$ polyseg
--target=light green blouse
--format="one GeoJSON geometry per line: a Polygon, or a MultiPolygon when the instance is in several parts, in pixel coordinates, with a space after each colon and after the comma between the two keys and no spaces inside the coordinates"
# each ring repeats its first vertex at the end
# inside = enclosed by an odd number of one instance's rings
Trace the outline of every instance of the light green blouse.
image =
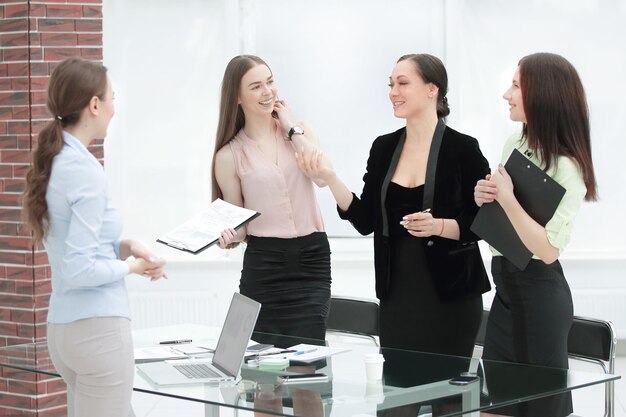
{"type": "MultiPolygon", "coordinates": [[[[546,173],[557,182],[566,189],[566,193],[558,206],[554,215],[545,226],[548,240],[562,254],[563,250],[570,240],[574,220],[580,208],[587,190],[580,170],[577,163],[569,157],[559,156],[556,163],[552,165],[546,173]]],[[[541,162],[534,151],[530,157],[524,152],[529,150],[526,141],[522,141],[520,133],[511,136],[504,145],[502,156],[503,165],[515,148],[538,166],[542,166],[541,162]]],[[[492,255],[497,256],[503,255],[491,247],[492,255]]],[[[539,259],[534,255],[533,258],[539,259]]]]}

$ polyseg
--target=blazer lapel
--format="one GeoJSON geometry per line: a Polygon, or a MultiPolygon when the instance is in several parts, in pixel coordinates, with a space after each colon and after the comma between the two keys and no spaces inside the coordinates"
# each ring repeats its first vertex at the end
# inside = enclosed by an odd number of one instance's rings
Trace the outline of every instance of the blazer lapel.
{"type": "Polygon", "coordinates": [[[435,185],[435,178],[439,151],[446,126],[442,118],[440,118],[434,132],[429,152],[427,163],[427,168],[425,178],[423,201],[422,209],[433,209],[435,185]]]}
{"type": "Polygon", "coordinates": [[[400,158],[401,153],[406,137],[406,129],[403,129],[394,151],[385,177],[382,184],[381,191],[381,204],[382,226],[382,236],[387,237],[389,236],[389,232],[388,221],[385,208],[387,191],[392,178],[400,158]]]}

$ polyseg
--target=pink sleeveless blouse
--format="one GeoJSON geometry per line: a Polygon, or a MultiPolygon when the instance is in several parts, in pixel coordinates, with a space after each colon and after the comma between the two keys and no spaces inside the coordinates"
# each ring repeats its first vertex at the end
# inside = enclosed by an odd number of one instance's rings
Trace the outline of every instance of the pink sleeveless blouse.
{"type": "Polygon", "coordinates": [[[324,231],[323,221],[315,193],[313,182],[299,170],[295,156],[295,151],[291,143],[286,141],[277,133],[277,164],[272,161],[263,153],[254,140],[248,137],[242,128],[229,143],[234,158],[237,173],[240,178],[244,207],[258,212],[262,214],[247,225],[247,234],[262,237],[294,238],[324,231]]]}

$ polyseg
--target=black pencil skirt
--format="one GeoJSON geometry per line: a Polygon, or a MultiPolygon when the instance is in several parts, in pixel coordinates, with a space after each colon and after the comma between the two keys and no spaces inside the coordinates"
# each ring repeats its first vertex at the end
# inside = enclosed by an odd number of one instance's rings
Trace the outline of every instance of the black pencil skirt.
{"type": "Polygon", "coordinates": [[[263,304],[254,331],[319,339],[324,340],[330,305],[331,280],[330,259],[330,248],[326,233],[316,232],[306,236],[289,239],[250,236],[244,256],[242,273],[240,283],[240,293],[263,304]]]}
{"type": "MultiPolygon", "coordinates": [[[[523,272],[501,256],[494,256],[492,262],[492,274],[496,288],[496,295],[492,304],[486,331],[486,336],[483,359],[531,364],[563,369],[568,369],[567,339],[573,319],[573,304],[570,290],[558,260],[548,266],[539,260],[532,260],[523,272]]],[[[517,404],[513,406],[489,411],[493,413],[521,417],[557,417],[566,416],[572,413],[572,405],[571,392],[557,395],[517,404]]],[[[498,390],[506,387],[489,386],[489,366],[485,363],[486,380],[490,394],[495,399],[498,395],[498,390]]]]}

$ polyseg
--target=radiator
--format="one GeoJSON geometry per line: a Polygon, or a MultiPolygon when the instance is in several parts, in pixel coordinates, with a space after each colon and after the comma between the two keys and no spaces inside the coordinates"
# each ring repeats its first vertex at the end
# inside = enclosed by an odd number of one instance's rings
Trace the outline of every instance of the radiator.
{"type": "Polygon", "coordinates": [[[574,303],[574,314],[578,316],[597,318],[610,321],[614,324],[616,330],[617,338],[621,340],[626,340],[626,289],[603,290],[597,289],[580,289],[571,291],[574,303]]]}
{"type": "MultiPolygon", "coordinates": [[[[220,294],[214,291],[202,291],[198,292],[184,291],[173,291],[165,293],[161,292],[147,293],[130,293],[131,309],[133,328],[138,329],[188,323],[215,326],[219,326],[223,320],[223,315],[229,301],[227,295],[221,294],[224,299],[220,300],[220,294]]],[[[615,325],[618,338],[622,340],[626,339],[625,319],[626,315],[626,290],[617,289],[612,291],[589,289],[573,290],[574,310],[575,315],[610,320],[615,325]]],[[[489,306],[491,300],[485,299],[485,306],[489,306]]]]}

